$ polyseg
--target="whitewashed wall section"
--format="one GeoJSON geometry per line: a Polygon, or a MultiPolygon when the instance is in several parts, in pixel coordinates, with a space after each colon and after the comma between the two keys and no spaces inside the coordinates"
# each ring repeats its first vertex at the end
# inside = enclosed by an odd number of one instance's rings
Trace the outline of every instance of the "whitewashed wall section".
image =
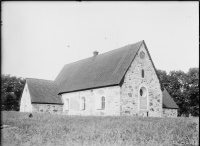
{"type": "Polygon", "coordinates": [[[30,95],[29,90],[27,84],[28,83],[26,83],[23,91],[20,103],[20,112],[32,112],[32,107],[30,95]]]}
{"type": "Polygon", "coordinates": [[[69,93],[62,94],[62,99],[64,103],[63,109],[63,113],[69,115],[100,115],[98,116],[105,115],[120,115],[120,87],[118,86],[114,86],[112,87],[108,87],[95,89],[82,91],[69,93]],[[97,101],[96,101],[98,96],[104,96],[105,98],[105,109],[99,109],[97,106],[97,101]],[[81,104],[80,106],[81,101],[81,97],[85,97],[86,101],[85,102],[86,105],[85,110],[81,110],[81,104]],[[67,104],[68,99],[69,101],[69,110],[66,110],[68,102],[67,104]]]}

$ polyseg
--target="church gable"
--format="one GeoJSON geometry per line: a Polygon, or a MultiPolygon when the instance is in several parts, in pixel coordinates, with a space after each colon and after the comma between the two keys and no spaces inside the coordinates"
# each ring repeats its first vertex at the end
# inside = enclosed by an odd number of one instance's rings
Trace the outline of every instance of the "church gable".
{"type": "Polygon", "coordinates": [[[20,103],[20,112],[32,112],[32,108],[31,101],[30,93],[28,88],[27,83],[26,83],[24,88],[20,103]]]}
{"type": "Polygon", "coordinates": [[[134,115],[153,116],[161,116],[162,114],[162,93],[161,91],[159,79],[156,73],[155,68],[152,61],[145,44],[143,42],[127,72],[126,73],[124,79],[124,81],[121,87],[121,101],[122,115],[134,115]]]}

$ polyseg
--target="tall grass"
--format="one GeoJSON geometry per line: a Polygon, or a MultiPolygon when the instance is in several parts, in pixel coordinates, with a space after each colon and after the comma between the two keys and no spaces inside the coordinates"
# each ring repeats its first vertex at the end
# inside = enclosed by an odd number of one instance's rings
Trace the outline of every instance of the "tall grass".
{"type": "Polygon", "coordinates": [[[188,145],[192,146],[198,145],[199,139],[199,118],[160,118],[121,116],[122,117],[113,116],[115,117],[110,117],[76,116],[50,115],[52,114],[38,114],[34,113],[32,118],[28,117],[29,113],[9,112],[2,112],[2,125],[9,125],[13,128],[4,128],[2,131],[2,143],[6,145],[36,145],[41,146],[49,145],[47,146],[62,145],[66,146],[81,145],[89,146],[91,145],[98,146],[102,145],[109,146],[133,145],[142,146],[175,146],[188,145]]]}

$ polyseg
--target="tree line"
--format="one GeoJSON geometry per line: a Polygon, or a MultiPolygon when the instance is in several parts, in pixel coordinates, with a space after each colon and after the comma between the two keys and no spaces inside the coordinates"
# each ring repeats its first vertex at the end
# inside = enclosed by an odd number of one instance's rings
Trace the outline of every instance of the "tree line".
{"type": "Polygon", "coordinates": [[[180,70],[178,71],[170,71],[168,75],[166,72],[167,71],[157,70],[157,73],[159,77],[161,82],[161,86],[162,90],[165,88],[167,90],[174,100],[179,107],[178,114],[180,116],[188,116],[189,114],[193,116],[199,116],[199,68],[190,68],[188,72],[186,73],[180,70]]]}
{"type": "Polygon", "coordinates": [[[5,110],[8,111],[12,110],[13,111],[19,111],[20,101],[23,90],[25,83],[25,79],[19,77],[8,75],[3,74],[2,76],[1,74],[1,110],[5,110]]]}
{"type": "MultiPolygon", "coordinates": [[[[166,71],[160,70],[158,68],[157,73],[161,82],[161,87],[163,91],[164,87],[167,90],[174,100],[179,107],[178,111],[178,115],[181,116],[187,116],[190,114],[193,116],[199,116],[199,68],[190,68],[188,72],[186,73],[180,70],[178,71],[170,71],[168,75],[166,71]]],[[[1,110],[5,110],[9,111],[10,110],[19,111],[20,104],[20,100],[22,95],[23,89],[25,85],[26,80],[20,77],[13,76],[2,74],[4,75],[1,75],[1,110]]]]}

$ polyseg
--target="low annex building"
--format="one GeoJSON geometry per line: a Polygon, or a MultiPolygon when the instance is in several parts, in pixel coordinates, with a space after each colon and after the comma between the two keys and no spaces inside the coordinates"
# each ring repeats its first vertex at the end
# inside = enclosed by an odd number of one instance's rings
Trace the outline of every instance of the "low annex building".
{"type": "Polygon", "coordinates": [[[177,117],[177,111],[178,107],[167,91],[168,90],[161,91],[161,84],[154,65],[148,50],[144,41],[141,41],[134,44],[128,45],[124,47],[100,54],[96,51],[93,56],[82,60],[65,65],[60,72],[54,81],[28,78],[27,77],[21,100],[20,109],[21,112],[37,112],[54,113],[68,115],[114,115],[118,116],[123,115],[141,116],[162,117],[177,117]]]}
{"type": "Polygon", "coordinates": [[[20,107],[20,111],[23,112],[38,112],[53,113],[57,113],[61,114],[63,110],[63,103],[60,95],[57,94],[58,88],[58,87],[54,82],[54,81],[40,79],[26,78],[26,83],[22,94],[20,107]]]}

